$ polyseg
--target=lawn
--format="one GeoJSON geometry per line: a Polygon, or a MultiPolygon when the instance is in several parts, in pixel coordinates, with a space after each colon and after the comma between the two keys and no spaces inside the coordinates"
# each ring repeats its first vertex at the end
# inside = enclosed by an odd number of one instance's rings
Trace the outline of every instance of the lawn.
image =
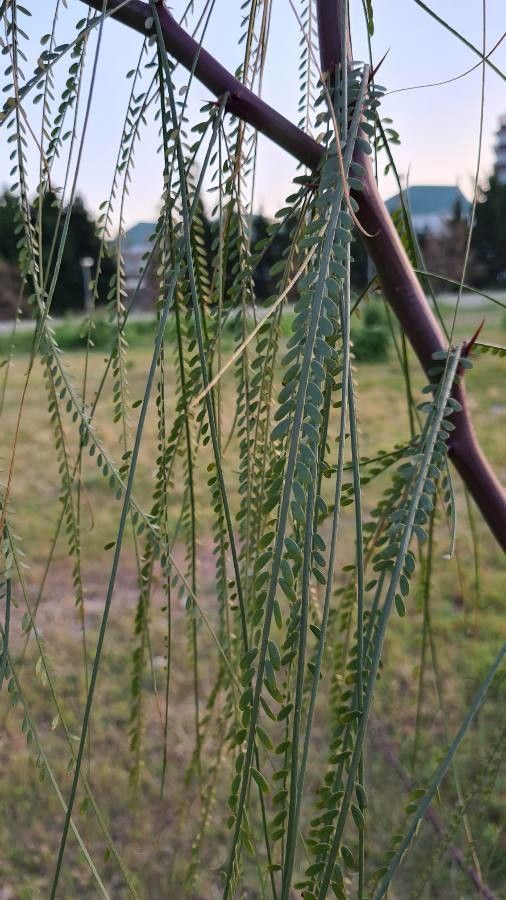
{"type": "MultiPolygon", "coordinates": [[[[225,801],[232,771],[214,718],[203,726],[205,752],[201,777],[196,770],[189,617],[177,595],[171,597],[171,660],[166,774],[161,792],[166,670],[167,603],[161,576],[151,602],[149,651],[152,665],[142,684],[144,736],[138,783],[129,778],[136,757],[129,748],[132,703],[130,687],[138,588],[137,555],[144,545],[129,534],[123,551],[94,707],[85,773],[92,793],[107,823],[113,843],[142,898],[220,897],[219,865],[225,860],[227,838],[225,801]],[[193,866],[195,844],[201,848],[199,866],[193,866]]],[[[75,604],[72,571],[64,529],[57,535],[61,487],[42,367],[37,363],[29,377],[17,439],[12,483],[10,524],[23,555],[26,596],[16,587],[10,646],[22,695],[13,710],[6,689],[0,695],[0,900],[47,898],[64,815],[47,773],[41,782],[36,761],[42,747],[65,799],[69,792],[72,763],[69,742],[76,749],[85,696],[82,624],[75,604]],[[35,608],[40,647],[24,634],[26,603],[35,608]],[[51,690],[55,687],[69,731],[68,737],[57,717],[51,690]],[[50,684],[39,661],[41,647],[49,663],[50,684]],[[28,747],[25,732],[33,734],[28,747]]],[[[441,518],[436,529],[437,562],[433,571],[430,604],[432,635],[416,727],[422,645],[422,592],[420,583],[409,599],[407,617],[393,621],[377,689],[373,735],[367,751],[371,853],[368,870],[381,861],[393,830],[402,822],[407,798],[404,776],[423,786],[458,726],[506,631],[504,612],[505,561],[476,510],[472,510],[473,544],[466,499],[456,476],[459,523],[456,556],[447,562],[448,530],[441,518]]],[[[505,692],[497,684],[470,732],[435,805],[442,832],[425,822],[392,898],[470,898],[477,895],[465,868],[474,867],[498,897],[506,879],[505,851],[501,817],[505,786],[498,727],[505,692]],[[451,819],[457,796],[466,809],[465,827],[451,819]],[[455,864],[455,849],[463,854],[463,870],[455,864]]],[[[83,462],[80,496],[86,656],[92,660],[111,563],[111,549],[104,549],[115,539],[121,507],[95,462],[86,455],[83,462]]],[[[371,455],[409,438],[408,422],[398,365],[393,350],[387,363],[356,364],[361,453],[371,455]]],[[[478,435],[502,482],[506,484],[504,359],[489,353],[475,356],[475,367],[467,376],[470,406],[478,435]]],[[[212,521],[206,469],[212,457],[209,446],[199,450],[197,484],[199,601],[211,623],[216,623],[212,521]]],[[[130,896],[83,789],[74,820],[112,899],[130,896]]],[[[21,351],[1,373],[7,380],[1,416],[0,478],[7,479],[29,357],[21,351]]],[[[61,898],[100,896],[76,840],[70,839],[60,886],[61,898]]],[[[156,460],[156,410],[149,410],[134,492],[140,508],[149,511],[156,460]]],[[[131,442],[150,358],[145,339],[128,347],[127,357],[131,442]]],[[[466,309],[458,316],[457,338],[471,337],[483,313],[486,319],[481,340],[505,344],[502,314],[495,306],[482,311],[466,309]]],[[[98,435],[115,462],[121,462],[121,423],[114,424],[110,381],[94,415],[98,435]]],[[[201,719],[216,676],[216,650],[204,622],[198,621],[201,719]]],[[[335,581],[343,583],[341,567],[352,555],[352,506],[344,510],[335,581]]],[[[233,379],[227,374],[220,387],[223,434],[234,428],[233,379]]],[[[323,682],[314,739],[324,766],[326,707],[331,687],[323,682]]],[[[226,475],[234,508],[237,504],[237,445],[234,433],[226,451],[226,475]]],[[[89,356],[87,391],[91,399],[103,373],[104,350],[89,356]]],[[[368,484],[363,494],[366,515],[374,508],[386,483],[384,476],[368,484]]],[[[86,357],[78,351],[66,353],[69,375],[81,386],[86,357]]],[[[183,495],[182,482],[176,478],[171,496],[169,529],[176,529],[183,495]]],[[[73,464],[77,451],[77,431],[69,415],[64,422],[69,460],[73,464]]],[[[166,358],[166,392],[170,421],[175,365],[170,346],[166,358]]],[[[310,817],[318,772],[313,768],[308,777],[306,814],[310,817]]],[[[417,395],[425,382],[413,360],[413,385],[417,395]]],[[[184,548],[176,541],[175,556],[183,564],[184,548]]],[[[262,897],[252,890],[243,897],[262,897]]]]}

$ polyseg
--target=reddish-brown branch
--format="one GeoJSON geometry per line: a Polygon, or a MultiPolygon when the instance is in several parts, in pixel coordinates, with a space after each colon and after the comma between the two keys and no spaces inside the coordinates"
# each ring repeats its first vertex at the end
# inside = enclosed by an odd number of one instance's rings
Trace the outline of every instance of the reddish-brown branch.
{"type": "MultiPolygon", "coordinates": [[[[355,158],[365,167],[364,189],[355,196],[359,204],[358,219],[369,236],[363,236],[369,254],[376,268],[384,293],[421,363],[426,370],[432,365],[432,353],[446,348],[445,340],[404,250],[377,188],[369,158],[359,149],[355,158]]],[[[316,169],[322,157],[322,149],[319,144],[249,90],[194,40],[161,4],[159,14],[166,50],[187,69],[193,69],[197,78],[218,98],[228,93],[227,111],[250,124],[308,167],[316,169]]],[[[454,417],[456,427],[451,437],[450,454],[453,462],[502,548],[506,550],[506,494],[491,469],[480,448],[470,420],[464,389],[462,384],[454,391],[464,410],[454,417]]],[[[318,7],[321,63],[323,72],[331,72],[340,58],[341,39],[339,33],[339,0],[320,0],[318,7]]],[[[148,33],[146,21],[152,30],[150,6],[140,0],[131,0],[127,6],[121,6],[120,0],[108,0],[107,7],[118,20],[144,34],[148,33]]],[[[102,0],[81,0],[91,7],[102,10],[102,0]]]]}
{"type": "MultiPolygon", "coordinates": [[[[379,194],[370,158],[358,147],[354,158],[365,168],[363,189],[354,196],[359,205],[357,216],[366,233],[362,237],[378,274],[384,294],[395,314],[425,370],[432,366],[432,354],[447,347],[446,342],[402,245],[389,214],[379,194]]],[[[462,412],[455,416],[455,429],[450,438],[450,457],[502,548],[506,550],[506,494],[483,455],[471,422],[463,382],[453,391],[462,406],[462,412]]],[[[344,42],[340,30],[342,0],[318,0],[317,5],[320,42],[320,63],[323,72],[331,73],[341,57],[341,49],[345,44],[348,58],[351,58],[349,34],[344,42]]]]}
{"type": "MultiPolygon", "coordinates": [[[[180,26],[168,10],[160,4],[158,11],[165,46],[169,54],[189,70],[193,69],[196,77],[214,96],[219,98],[228,93],[229,97],[226,106],[227,111],[251,125],[310,168],[314,168],[321,157],[321,149],[312,138],[267,104],[232,75],[180,26]]],[[[150,5],[142,0],[132,0],[125,6],[121,6],[122,0],[108,0],[107,8],[117,20],[145,35],[154,33],[150,5]],[[150,29],[146,29],[146,22],[151,23],[150,29]]],[[[103,4],[102,0],[82,0],[89,6],[101,12],[103,4]]]]}

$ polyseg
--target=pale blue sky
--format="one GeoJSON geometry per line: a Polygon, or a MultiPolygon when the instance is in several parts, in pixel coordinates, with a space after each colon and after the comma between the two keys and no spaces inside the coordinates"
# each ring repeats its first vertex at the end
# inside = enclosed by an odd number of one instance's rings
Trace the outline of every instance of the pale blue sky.
{"type": "MultiPolygon", "coordinates": [[[[392,118],[403,143],[395,150],[398,167],[403,176],[409,172],[410,183],[458,183],[467,195],[471,195],[477,153],[480,107],[481,71],[479,67],[464,78],[443,86],[387,95],[381,113],[392,118]]],[[[379,79],[389,90],[450,78],[473,66],[478,58],[410,0],[374,0],[376,28],[373,40],[373,55],[376,63],[389,48],[379,79]]],[[[94,213],[108,195],[130,83],[125,80],[125,73],[135,65],[141,37],[111,20],[106,23],[91,117],[78,182],[79,190],[94,213]]],[[[288,0],[273,0],[270,46],[263,87],[263,97],[292,120],[297,121],[299,29],[288,0]]],[[[135,176],[125,211],[126,225],[156,216],[161,188],[157,127],[150,118],[137,150],[135,176]]],[[[256,208],[272,215],[290,191],[290,178],[295,172],[295,164],[286,154],[261,139],[256,188],[256,208]]],[[[204,44],[232,71],[240,64],[243,46],[238,44],[241,13],[239,0],[216,0],[215,10],[204,44]]],[[[493,164],[493,146],[498,117],[506,112],[506,83],[491,71],[487,70],[481,174],[484,181],[493,164]]],[[[475,45],[482,46],[482,0],[431,0],[432,7],[461,31],[475,45]]],[[[50,29],[53,0],[22,0],[32,13],[28,31],[32,37],[29,63],[38,57],[40,36],[50,29]]],[[[487,52],[506,29],[505,0],[487,0],[487,52]]],[[[355,59],[368,59],[361,0],[351,0],[355,59]]],[[[68,10],[62,10],[59,41],[67,40],[75,22],[87,12],[82,0],[68,0],[68,10]]],[[[8,154],[5,129],[0,130],[0,183],[8,183],[8,154]]],[[[208,98],[208,90],[196,84],[190,106],[191,120],[197,115],[200,103],[208,98]]],[[[494,54],[494,63],[506,71],[506,39],[494,54]]],[[[392,178],[380,178],[380,189],[385,198],[395,190],[392,178]]],[[[171,3],[175,15],[184,7],[181,0],[171,3]]],[[[67,74],[65,61],[61,77],[67,74]]],[[[32,150],[28,160],[36,159],[32,150]]]]}

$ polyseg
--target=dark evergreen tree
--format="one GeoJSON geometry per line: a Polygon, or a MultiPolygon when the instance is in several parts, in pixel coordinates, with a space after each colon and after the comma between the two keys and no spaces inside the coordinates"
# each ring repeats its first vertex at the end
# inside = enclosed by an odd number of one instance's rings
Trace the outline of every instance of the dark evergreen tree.
{"type": "Polygon", "coordinates": [[[9,263],[13,263],[17,262],[18,253],[17,248],[17,239],[15,231],[15,219],[18,200],[7,190],[0,196],[0,258],[9,263]]]}
{"type": "MultiPolygon", "coordinates": [[[[99,253],[100,241],[97,235],[95,224],[87,211],[81,198],[76,197],[71,209],[67,236],[64,247],[51,305],[51,312],[57,315],[72,311],[82,310],[84,306],[84,279],[81,261],[85,258],[91,258],[95,266],[99,253]]],[[[58,198],[54,193],[47,193],[44,198],[42,214],[43,224],[42,255],[44,271],[46,275],[46,286],[49,287],[58,255],[58,248],[63,231],[67,208],[61,208],[58,198]]],[[[5,192],[0,200],[0,258],[12,264],[17,262],[16,211],[16,200],[9,192],[5,192]]],[[[99,280],[98,303],[105,302],[109,278],[114,268],[112,261],[105,255],[102,260],[99,280]]],[[[38,213],[34,207],[33,216],[38,213]]]]}
{"type": "Polygon", "coordinates": [[[476,206],[475,223],[473,237],[473,251],[474,263],[472,273],[472,281],[479,286],[502,286],[506,280],[506,184],[500,184],[495,176],[491,176],[487,190],[484,193],[484,200],[476,206]]]}

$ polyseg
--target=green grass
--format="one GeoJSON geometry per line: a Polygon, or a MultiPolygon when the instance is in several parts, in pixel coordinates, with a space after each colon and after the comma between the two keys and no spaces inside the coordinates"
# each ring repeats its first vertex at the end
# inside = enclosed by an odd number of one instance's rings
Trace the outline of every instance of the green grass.
{"type": "MultiPolygon", "coordinates": [[[[204,834],[198,876],[193,886],[184,885],[198,813],[205,801],[190,770],[194,745],[191,676],[187,660],[188,622],[182,603],[173,597],[174,639],[171,679],[169,748],[165,795],[159,799],[162,735],[159,707],[163,704],[166,615],[160,579],[152,601],[150,622],[153,664],[158,693],[154,693],[148,676],[145,681],[145,756],[138,794],[128,784],[131,755],[128,748],[129,684],[137,585],[133,545],[130,535],[123,553],[92,720],[89,779],[121,853],[142,898],[207,898],[219,895],[218,867],[225,859],[226,833],[222,814],[231,776],[228,762],[222,765],[216,785],[217,804],[204,834]]],[[[473,554],[463,493],[456,477],[460,528],[455,561],[442,560],[448,540],[444,521],[438,523],[431,609],[444,709],[438,713],[433,674],[428,666],[422,715],[423,729],[414,781],[423,785],[458,725],[504,634],[504,559],[475,511],[481,569],[479,592],[474,579],[473,554]]],[[[6,691],[0,697],[0,897],[47,898],[64,815],[47,782],[39,783],[33,750],[26,746],[19,709],[9,711],[6,691]]],[[[60,508],[57,466],[44,396],[42,373],[37,364],[29,382],[16,451],[12,496],[13,526],[21,540],[31,603],[36,596],[60,508]]],[[[422,630],[420,587],[409,598],[407,618],[392,620],[374,712],[403,768],[411,767],[422,630]]],[[[59,536],[37,619],[70,727],[79,731],[85,692],[80,629],[73,600],[70,564],[64,536],[59,536]]],[[[112,554],[103,547],[115,537],[120,508],[92,460],[86,457],[83,468],[82,513],[83,564],[88,652],[92,659],[112,554]]],[[[356,365],[361,452],[368,455],[408,438],[408,423],[401,381],[393,353],[387,363],[356,365]]],[[[467,378],[471,411],[478,435],[501,480],[506,483],[504,444],[504,360],[480,355],[467,378]]],[[[392,832],[402,821],[406,796],[379,743],[368,746],[371,856],[379,862],[392,832]]],[[[469,825],[485,880],[499,893],[506,877],[501,848],[500,808],[505,786],[504,777],[480,792],[469,808],[469,825]]],[[[32,637],[21,670],[32,715],[65,797],[69,791],[68,751],[60,725],[52,731],[53,711],[48,689],[35,672],[38,655],[32,637]]],[[[464,797],[472,791],[481,766],[498,734],[497,723],[505,693],[496,686],[456,760],[464,797]]],[[[215,622],[212,520],[206,485],[206,468],[212,453],[206,447],[199,456],[197,501],[199,513],[199,597],[211,620],[215,622]]],[[[6,480],[28,359],[20,343],[10,368],[2,418],[1,480],[6,480]]],[[[103,858],[105,846],[90,810],[79,808],[81,793],[75,813],[83,838],[114,899],[128,896],[114,862],[103,858]]],[[[392,898],[408,897],[439,843],[433,832],[424,825],[392,898]]],[[[69,841],[59,896],[92,898],[99,896],[73,839],[69,841]]],[[[473,898],[470,883],[442,856],[423,898],[473,898]]],[[[134,492],[141,506],[148,510],[156,455],[154,409],[150,410],[134,492]]],[[[142,397],[152,332],[147,329],[130,339],[128,374],[131,403],[142,397]]],[[[106,390],[95,415],[98,433],[117,463],[120,458],[120,426],[112,424],[110,390],[106,390]]],[[[202,697],[207,699],[216,673],[216,652],[203,625],[199,625],[202,697]]],[[[324,766],[327,686],[321,685],[313,744],[324,766]]],[[[352,507],[345,510],[337,563],[341,583],[340,565],[349,561],[353,534],[352,507]]],[[[226,375],[222,389],[222,412],[225,434],[234,425],[233,381],[226,375]]],[[[11,650],[19,660],[24,642],[21,627],[24,600],[17,592],[11,650]]],[[[448,825],[456,794],[451,776],[446,779],[436,811],[448,825]]],[[[505,343],[500,313],[487,310],[483,340],[505,343]]],[[[458,338],[471,336],[482,312],[464,311],[459,317],[458,338]]],[[[233,437],[224,458],[229,485],[236,483],[237,443],[233,437]]],[[[373,481],[363,492],[366,515],[375,505],[386,481],[373,481]]],[[[97,348],[90,367],[89,398],[101,376],[103,354],[97,348]]],[[[79,386],[85,357],[73,346],[68,368],[79,386]]],[[[175,527],[182,497],[177,479],[169,507],[175,527]]],[[[209,763],[219,743],[220,734],[207,735],[205,765],[209,763]]],[[[170,420],[173,361],[169,350],[166,368],[170,420]]],[[[450,839],[470,858],[462,826],[450,839]]],[[[313,766],[306,780],[309,798],[321,772],[313,766]]],[[[70,452],[76,456],[75,429],[66,421],[70,452]]],[[[424,383],[416,364],[412,364],[416,392],[424,383]]],[[[131,423],[133,429],[139,411],[132,406],[131,423]]]]}
{"type": "MultiPolygon", "coordinates": [[[[356,358],[365,361],[383,361],[387,358],[390,343],[384,315],[380,309],[379,315],[368,316],[367,311],[363,322],[356,322],[353,334],[356,358]]],[[[77,316],[70,316],[56,321],[53,326],[54,335],[60,349],[66,352],[85,352],[88,341],[88,320],[77,316]]],[[[130,347],[138,349],[145,349],[153,345],[156,332],[156,321],[153,315],[135,316],[128,319],[125,329],[125,335],[130,347]]],[[[0,359],[9,357],[13,352],[17,354],[30,353],[33,345],[33,329],[25,327],[23,322],[22,327],[7,328],[0,335],[0,359]]],[[[116,326],[106,318],[104,311],[99,310],[94,320],[90,341],[90,351],[95,352],[108,351],[116,338],[116,326]]],[[[231,348],[233,344],[232,325],[226,321],[222,333],[223,348],[231,348]]],[[[286,312],[281,322],[284,336],[289,334],[294,315],[290,312],[286,312]]],[[[166,337],[169,341],[175,334],[175,319],[170,317],[166,327],[166,337]]]]}
{"type": "MultiPolygon", "coordinates": [[[[61,350],[68,352],[84,352],[88,341],[88,320],[70,316],[68,319],[57,320],[54,325],[55,338],[61,350]]],[[[127,323],[125,331],[126,337],[130,345],[143,350],[153,345],[156,329],[156,319],[152,316],[131,318],[127,323]]],[[[94,320],[90,347],[92,351],[101,352],[109,350],[115,339],[116,327],[114,323],[109,322],[105,316],[99,313],[94,320]]],[[[16,330],[14,334],[7,332],[0,334],[0,356],[8,356],[12,347],[16,353],[30,353],[33,343],[33,333],[31,329],[24,328],[16,330]]],[[[167,326],[166,333],[168,338],[174,335],[174,321],[170,320],[167,326]]]]}

